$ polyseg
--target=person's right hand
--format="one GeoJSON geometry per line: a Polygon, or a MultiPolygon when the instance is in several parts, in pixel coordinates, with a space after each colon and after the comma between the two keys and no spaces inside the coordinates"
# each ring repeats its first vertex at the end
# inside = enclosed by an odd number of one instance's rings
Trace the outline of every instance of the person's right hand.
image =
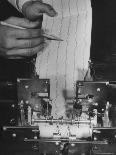
{"type": "Polygon", "coordinates": [[[45,47],[47,46],[47,44],[44,37],[42,37],[42,30],[40,29],[34,29],[40,24],[39,21],[34,22],[30,22],[29,20],[23,18],[11,17],[10,18],[4,21],[4,22],[15,25],[20,26],[25,28],[27,29],[22,29],[14,28],[7,26],[1,25],[0,23],[0,56],[4,56],[10,58],[15,57],[15,58],[19,57],[32,56],[40,51],[45,47]]]}

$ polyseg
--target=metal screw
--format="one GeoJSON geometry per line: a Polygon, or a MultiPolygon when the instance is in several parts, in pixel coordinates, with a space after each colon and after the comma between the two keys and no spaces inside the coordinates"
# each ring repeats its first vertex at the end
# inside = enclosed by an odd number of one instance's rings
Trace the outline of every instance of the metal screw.
{"type": "Polygon", "coordinates": [[[13,137],[15,138],[16,137],[16,133],[13,133],[12,136],[13,137]]]}

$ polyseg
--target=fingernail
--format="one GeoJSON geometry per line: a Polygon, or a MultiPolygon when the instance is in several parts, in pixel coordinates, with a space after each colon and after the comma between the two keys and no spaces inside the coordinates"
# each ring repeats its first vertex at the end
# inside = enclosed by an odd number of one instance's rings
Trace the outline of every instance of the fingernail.
{"type": "Polygon", "coordinates": [[[53,16],[57,16],[59,14],[54,10],[53,9],[51,10],[50,11],[53,16]]]}

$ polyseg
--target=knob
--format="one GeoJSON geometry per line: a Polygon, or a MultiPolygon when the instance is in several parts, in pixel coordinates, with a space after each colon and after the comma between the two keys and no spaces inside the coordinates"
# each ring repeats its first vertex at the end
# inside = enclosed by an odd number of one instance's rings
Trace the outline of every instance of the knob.
{"type": "Polygon", "coordinates": [[[97,141],[97,137],[95,135],[94,140],[95,141],[97,141]]]}
{"type": "Polygon", "coordinates": [[[58,146],[59,144],[59,142],[54,143],[58,146]]]}
{"type": "Polygon", "coordinates": [[[15,104],[12,104],[11,107],[14,108],[15,108],[15,104]]]}
{"type": "Polygon", "coordinates": [[[27,100],[24,102],[27,104],[29,104],[29,101],[27,100]]]}
{"type": "Polygon", "coordinates": [[[30,87],[27,85],[25,85],[25,89],[28,89],[30,87]]]}
{"type": "Polygon", "coordinates": [[[16,137],[16,133],[13,133],[12,136],[14,139],[16,137]]]}
{"type": "Polygon", "coordinates": [[[21,82],[20,79],[17,79],[17,82],[20,83],[21,82]]]}
{"type": "Polygon", "coordinates": [[[37,136],[34,136],[34,139],[37,139],[37,136]]]}
{"type": "Polygon", "coordinates": [[[71,146],[74,147],[76,145],[73,143],[71,143],[71,146]]]}
{"type": "Polygon", "coordinates": [[[99,88],[97,88],[97,92],[100,92],[102,90],[99,88]]]}
{"type": "Polygon", "coordinates": [[[7,127],[3,127],[3,131],[6,131],[7,129],[7,127]]]}

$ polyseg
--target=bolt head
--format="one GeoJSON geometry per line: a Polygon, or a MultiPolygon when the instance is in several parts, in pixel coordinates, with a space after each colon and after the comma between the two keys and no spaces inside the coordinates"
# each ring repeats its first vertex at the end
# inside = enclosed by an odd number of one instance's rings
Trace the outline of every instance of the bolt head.
{"type": "Polygon", "coordinates": [[[59,142],[54,143],[58,146],[59,144],[59,142]]]}
{"type": "Polygon", "coordinates": [[[97,88],[97,92],[100,92],[101,89],[99,88],[97,88]]]}
{"type": "Polygon", "coordinates": [[[12,136],[13,137],[15,138],[16,137],[16,133],[13,133],[12,136]]]}
{"type": "Polygon", "coordinates": [[[71,143],[71,146],[74,147],[76,145],[73,143],[71,143]]]}

